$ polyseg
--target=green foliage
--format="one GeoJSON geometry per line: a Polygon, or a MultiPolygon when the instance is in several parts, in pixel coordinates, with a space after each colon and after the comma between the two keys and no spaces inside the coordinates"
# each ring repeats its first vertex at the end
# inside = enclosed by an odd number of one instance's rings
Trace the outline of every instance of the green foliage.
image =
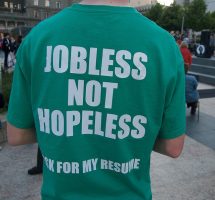
{"type": "Polygon", "coordinates": [[[158,24],[160,24],[160,20],[162,16],[163,12],[163,6],[161,4],[157,3],[153,6],[152,7],[152,8],[145,13],[145,16],[152,20],[153,21],[158,24]]]}
{"type": "Polygon", "coordinates": [[[202,25],[201,24],[201,29],[198,30],[207,29],[212,29],[211,25],[212,23],[212,18],[210,14],[211,13],[207,13],[203,16],[205,17],[202,17],[201,21],[202,25]]]}
{"type": "Polygon", "coordinates": [[[164,10],[163,14],[161,18],[161,23],[160,23],[162,27],[169,31],[172,30],[179,30],[181,29],[181,25],[183,16],[183,10],[181,6],[176,4],[177,3],[173,3],[170,7],[165,7],[164,10]]]}
{"type": "Polygon", "coordinates": [[[203,29],[205,29],[205,23],[204,25],[206,14],[206,10],[207,8],[204,0],[194,0],[188,5],[186,14],[185,19],[186,17],[186,26],[191,28],[197,31],[199,31],[203,29]]]}
{"type": "Polygon", "coordinates": [[[174,30],[181,30],[182,22],[183,17],[184,19],[184,29],[192,29],[195,31],[199,31],[205,29],[209,29],[215,31],[215,12],[209,13],[211,12],[206,12],[207,8],[207,7],[204,0],[193,0],[191,3],[187,3],[183,6],[178,5],[175,3],[172,4],[168,7],[163,6],[158,3],[151,8],[150,10],[146,11],[145,16],[154,21],[159,25],[165,29],[169,31],[174,30]]]}
{"type": "Polygon", "coordinates": [[[210,29],[215,32],[215,11],[211,13],[210,14],[210,24],[209,29],[210,29]]]}

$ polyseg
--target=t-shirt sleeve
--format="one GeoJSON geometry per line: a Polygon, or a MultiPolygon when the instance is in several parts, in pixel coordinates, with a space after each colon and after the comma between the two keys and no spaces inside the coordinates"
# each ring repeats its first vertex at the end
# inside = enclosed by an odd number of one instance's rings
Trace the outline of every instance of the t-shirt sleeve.
{"type": "Polygon", "coordinates": [[[170,100],[167,105],[165,105],[162,122],[161,128],[158,137],[160,138],[167,139],[171,139],[176,138],[180,136],[185,133],[186,128],[185,99],[185,77],[184,70],[183,61],[184,60],[180,59],[180,55],[178,53],[179,60],[178,58],[177,71],[175,80],[175,84],[170,87],[172,87],[170,96],[171,96],[170,100]]]}
{"type": "Polygon", "coordinates": [[[12,87],[9,104],[8,112],[7,117],[7,121],[15,127],[25,129],[34,127],[34,122],[32,109],[31,105],[30,90],[30,86],[28,82],[27,84],[26,76],[23,72],[22,68],[20,67],[30,67],[28,66],[21,66],[21,64],[24,65],[24,62],[21,60],[23,59],[21,54],[19,51],[18,55],[14,73],[13,78],[13,82],[12,87]]]}

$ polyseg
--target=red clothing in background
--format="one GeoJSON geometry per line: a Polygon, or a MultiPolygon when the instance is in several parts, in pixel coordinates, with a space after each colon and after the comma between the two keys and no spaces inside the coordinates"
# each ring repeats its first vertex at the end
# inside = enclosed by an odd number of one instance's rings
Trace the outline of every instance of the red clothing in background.
{"type": "Polygon", "coordinates": [[[184,60],[184,64],[188,65],[189,67],[192,63],[192,56],[188,48],[186,47],[181,47],[180,49],[184,60]]]}

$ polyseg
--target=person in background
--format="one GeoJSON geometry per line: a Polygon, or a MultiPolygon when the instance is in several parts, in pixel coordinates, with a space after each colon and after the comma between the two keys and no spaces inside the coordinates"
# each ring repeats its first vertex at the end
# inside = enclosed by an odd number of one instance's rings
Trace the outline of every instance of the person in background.
{"type": "Polygon", "coordinates": [[[15,52],[17,48],[17,44],[15,39],[12,35],[10,38],[10,51],[14,53],[15,52]]]}
{"type": "Polygon", "coordinates": [[[176,42],[176,36],[175,31],[171,30],[173,31],[170,31],[170,33],[174,38],[176,42]]]}
{"type": "Polygon", "coordinates": [[[197,89],[198,83],[196,77],[192,75],[186,74],[186,88],[185,92],[186,94],[186,98],[187,108],[191,108],[190,113],[191,115],[195,115],[198,104],[199,98],[199,93],[197,89]]]}
{"type": "Polygon", "coordinates": [[[16,54],[22,42],[23,37],[21,36],[23,35],[18,35],[16,38],[16,45],[15,54],[16,54]]]}
{"type": "Polygon", "coordinates": [[[15,38],[12,36],[10,38],[10,51],[8,57],[8,61],[7,61],[9,69],[10,68],[11,68],[15,66],[16,59],[15,56],[15,52],[17,48],[17,46],[15,38]]]}
{"type": "MultiPolygon", "coordinates": [[[[4,99],[2,91],[0,89],[0,108],[3,108],[4,106],[4,99]]],[[[2,129],[2,121],[0,118],[0,129],[2,129]]],[[[2,148],[0,145],[0,150],[2,150],[2,148]]]]}
{"type": "Polygon", "coordinates": [[[34,175],[41,174],[43,170],[43,159],[41,151],[39,147],[38,146],[37,155],[37,162],[36,166],[28,170],[28,174],[30,175],[34,175]]]}
{"type": "Polygon", "coordinates": [[[5,33],[4,36],[3,42],[2,46],[3,46],[2,48],[4,52],[4,69],[7,70],[8,68],[8,54],[9,56],[11,46],[10,35],[9,33],[5,33]]]}
{"type": "Polygon", "coordinates": [[[44,160],[43,171],[43,182],[41,192],[42,200],[152,200],[150,177],[150,161],[152,150],[170,157],[176,158],[181,154],[184,142],[186,125],[185,104],[185,81],[182,56],[174,39],[169,33],[142,15],[135,9],[129,6],[129,0],[84,0],[79,4],[75,4],[37,25],[27,36],[17,52],[17,60],[7,118],[8,125],[7,129],[9,145],[18,145],[38,142],[44,160]]]}
{"type": "Polygon", "coordinates": [[[3,46],[3,44],[4,34],[0,32],[0,50],[2,50],[3,46]]]}
{"type": "Polygon", "coordinates": [[[180,46],[180,50],[184,60],[184,65],[185,73],[188,73],[186,72],[190,69],[192,62],[192,55],[189,49],[188,48],[188,44],[184,41],[183,41],[180,46]]]}
{"type": "Polygon", "coordinates": [[[215,34],[213,33],[211,33],[210,38],[209,46],[211,51],[211,55],[214,56],[215,44],[215,34]]]}

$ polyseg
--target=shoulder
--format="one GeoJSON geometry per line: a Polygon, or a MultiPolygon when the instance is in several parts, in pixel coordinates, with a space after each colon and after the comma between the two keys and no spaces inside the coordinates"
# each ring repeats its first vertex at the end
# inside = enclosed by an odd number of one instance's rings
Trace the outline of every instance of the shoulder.
{"type": "Polygon", "coordinates": [[[175,40],[175,38],[167,31],[161,27],[153,21],[148,18],[145,16],[139,13],[136,13],[131,19],[132,26],[136,26],[135,30],[139,30],[145,33],[148,33],[150,38],[157,41],[164,42],[170,41],[176,43],[175,40]]]}
{"type": "Polygon", "coordinates": [[[191,75],[188,75],[187,73],[186,78],[188,80],[189,80],[197,82],[197,80],[195,76],[191,75]]]}
{"type": "Polygon", "coordinates": [[[40,38],[44,35],[48,33],[55,33],[57,28],[57,27],[61,25],[63,21],[62,22],[63,18],[65,21],[67,17],[67,15],[66,15],[68,8],[66,8],[61,11],[50,17],[42,21],[32,28],[32,29],[28,35],[27,38],[39,38],[38,36],[39,34],[40,38]]]}

